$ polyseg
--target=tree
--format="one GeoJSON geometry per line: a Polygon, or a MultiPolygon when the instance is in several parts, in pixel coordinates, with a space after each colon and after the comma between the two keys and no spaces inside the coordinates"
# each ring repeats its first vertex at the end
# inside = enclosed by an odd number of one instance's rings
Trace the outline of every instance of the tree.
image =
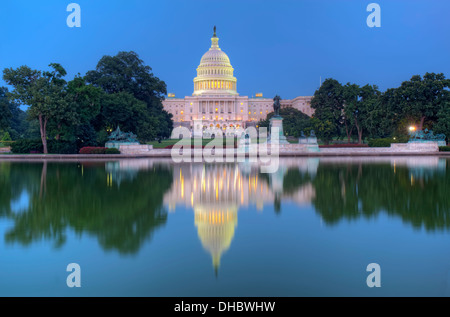
{"type": "Polygon", "coordinates": [[[0,146],[9,146],[10,144],[9,142],[13,140],[11,138],[9,132],[5,132],[2,137],[0,141],[0,146]]]}
{"type": "Polygon", "coordinates": [[[342,93],[344,100],[343,113],[343,117],[342,122],[344,123],[348,144],[351,138],[353,129],[357,124],[361,99],[360,93],[361,89],[359,85],[347,83],[346,85],[342,87],[342,93]]]}
{"type": "Polygon", "coordinates": [[[418,130],[422,130],[426,121],[429,120],[431,124],[437,122],[438,117],[438,113],[445,105],[449,103],[450,97],[449,86],[450,88],[450,80],[446,79],[444,74],[426,73],[423,78],[419,75],[415,75],[408,81],[403,82],[400,87],[396,89],[395,102],[391,102],[392,108],[395,112],[399,112],[403,116],[410,116],[419,122],[418,126],[418,130]]]}
{"type": "Polygon", "coordinates": [[[311,121],[315,131],[316,135],[320,137],[321,140],[325,142],[325,144],[329,144],[329,142],[336,133],[336,127],[335,123],[334,123],[329,120],[320,120],[317,118],[313,117],[311,121]]]}
{"type": "MultiPolygon", "coordinates": [[[[72,80],[67,83],[67,89],[66,100],[71,110],[75,111],[75,114],[71,121],[64,122],[69,135],[76,140],[77,146],[79,148],[85,146],[93,146],[97,145],[97,133],[95,130],[95,118],[100,114],[101,108],[101,104],[105,102],[106,95],[103,90],[87,83],[85,78],[78,75],[72,80]]],[[[100,130],[103,127],[99,127],[100,130]]]]}
{"type": "Polygon", "coordinates": [[[129,93],[125,92],[121,92],[119,93],[109,94],[104,98],[101,115],[102,125],[106,127],[109,131],[113,130],[118,126],[124,131],[130,131],[137,134],[140,140],[148,140],[156,138],[157,120],[149,115],[145,102],[137,99],[129,93]]]}
{"type": "Polygon", "coordinates": [[[447,104],[446,106],[441,108],[441,109],[438,113],[438,119],[436,123],[433,128],[435,133],[441,133],[446,135],[447,139],[449,139],[450,137],[450,105],[447,104]]]}
{"type": "MultiPolygon", "coordinates": [[[[290,107],[280,108],[280,114],[283,118],[283,128],[285,133],[290,136],[299,137],[302,131],[308,133],[312,128],[311,118],[302,112],[294,108],[290,107]]],[[[274,116],[274,112],[270,112],[267,116],[265,120],[262,120],[257,124],[261,127],[265,127],[269,128],[270,124],[270,119],[274,116]]]]}
{"type": "Polygon", "coordinates": [[[407,136],[406,129],[398,130],[398,125],[402,118],[395,105],[400,102],[396,89],[391,88],[380,94],[375,102],[374,101],[368,114],[365,120],[365,124],[367,132],[367,136],[371,138],[382,138],[391,136],[394,134],[400,136],[407,136]]]}
{"type": "Polygon", "coordinates": [[[39,122],[40,133],[43,146],[43,153],[48,154],[47,143],[47,125],[51,119],[59,121],[66,116],[71,114],[65,111],[67,103],[65,102],[64,93],[66,82],[63,78],[66,74],[66,70],[59,64],[53,63],[49,65],[54,71],[43,71],[33,70],[27,66],[22,66],[16,69],[8,68],[3,71],[3,79],[15,89],[8,95],[14,100],[24,105],[29,105],[30,107],[28,111],[31,118],[37,118],[39,122]]]}
{"type": "MultiPolygon", "coordinates": [[[[155,135],[159,137],[169,137],[173,128],[173,124],[170,115],[163,108],[162,101],[167,93],[166,83],[153,75],[151,67],[144,64],[136,53],[132,52],[120,52],[115,56],[103,56],[98,63],[95,70],[87,72],[86,76],[86,80],[93,85],[102,89],[108,94],[113,94],[125,92],[130,94],[146,104],[148,115],[155,119],[153,127],[156,131],[155,135]]],[[[146,133],[146,137],[151,136],[153,137],[153,133],[146,133]]]]}
{"type": "MultiPolygon", "coordinates": [[[[345,102],[344,107],[344,113],[345,117],[356,129],[358,137],[358,143],[361,144],[363,137],[363,132],[369,129],[369,124],[372,123],[368,120],[372,112],[375,111],[378,105],[380,93],[376,85],[366,85],[362,87],[355,84],[347,83],[343,88],[343,94],[345,102]]],[[[350,135],[347,133],[348,140],[350,141],[350,135]]]]}
{"type": "Polygon", "coordinates": [[[10,127],[12,117],[11,106],[12,106],[7,97],[8,89],[5,87],[0,87],[0,130],[6,129],[10,127]]]}
{"type": "Polygon", "coordinates": [[[337,80],[329,78],[325,80],[319,89],[315,93],[311,101],[311,106],[315,111],[313,116],[315,124],[315,128],[318,137],[328,144],[333,135],[337,135],[338,131],[343,119],[343,109],[344,101],[342,85],[337,80]]]}

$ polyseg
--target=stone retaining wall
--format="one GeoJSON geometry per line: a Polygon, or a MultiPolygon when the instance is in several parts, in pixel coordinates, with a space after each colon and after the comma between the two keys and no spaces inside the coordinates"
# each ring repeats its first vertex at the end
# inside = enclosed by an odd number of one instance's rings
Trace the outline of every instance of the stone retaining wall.
{"type": "Polygon", "coordinates": [[[122,154],[131,155],[146,154],[150,154],[150,153],[153,149],[153,145],[120,145],[119,149],[121,153],[122,154]]]}

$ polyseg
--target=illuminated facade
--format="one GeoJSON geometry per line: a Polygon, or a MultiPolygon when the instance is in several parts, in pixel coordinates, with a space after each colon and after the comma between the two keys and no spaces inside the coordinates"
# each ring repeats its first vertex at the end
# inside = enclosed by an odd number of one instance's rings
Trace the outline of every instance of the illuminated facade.
{"type": "MultiPolygon", "coordinates": [[[[246,96],[239,96],[237,89],[237,80],[234,76],[234,70],[226,53],[221,50],[218,43],[219,39],[214,28],[214,34],[211,40],[211,47],[203,56],[197,69],[197,75],[194,79],[194,91],[192,95],[181,98],[175,98],[175,94],[169,93],[167,99],[163,101],[164,109],[173,115],[174,126],[184,126],[190,128],[197,128],[201,125],[204,129],[214,127],[229,131],[238,128],[244,128],[250,125],[254,125],[260,120],[266,118],[267,114],[273,111],[273,98],[264,98],[260,92],[253,99],[246,96]]],[[[287,100],[281,100],[281,107],[293,107],[309,116],[313,115],[313,110],[310,106],[311,96],[305,96],[287,100]]]]}

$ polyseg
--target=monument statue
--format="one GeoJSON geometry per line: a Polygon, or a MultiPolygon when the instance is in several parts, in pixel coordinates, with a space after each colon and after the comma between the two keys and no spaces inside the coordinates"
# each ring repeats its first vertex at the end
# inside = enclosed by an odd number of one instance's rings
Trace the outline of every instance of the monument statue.
{"type": "Polygon", "coordinates": [[[301,135],[299,139],[299,144],[306,144],[307,139],[305,135],[303,129],[301,132],[301,135]]]}
{"type": "Polygon", "coordinates": [[[310,145],[314,146],[314,150],[317,150],[318,152],[318,147],[317,138],[315,134],[315,132],[314,130],[310,130],[310,137],[309,135],[307,143],[310,145]]]}
{"type": "Polygon", "coordinates": [[[139,143],[137,139],[137,136],[131,132],[127,133],[122,132],[118,126],[117,129],[113,132],[111,134],[108,138],[109,140],[106,142],[105,147],[110,148],[115,148],[120,149],[121,144],[122,145],[139,145],[139,143]]]}
{"type": "Polygon", "coordinates": [[[437,134],[435,135],[432,130],[424,129],[426,130],[421,130],[415,131],[410,133],[410,139],[408,143],[415,142],[437,142],[439,146],[446,145],[446,135],[444,134],[437,134]]]}
{"type": "Polygon", "coordinates": [[[112,135],[109,136],[109,140],[113,142],[123,142],[138,143],[137,138],[137,136],[131,132],[127,133],[125,133],[121,131],[119,125],[116,130],[110,134],[112,135]]]}
{"type": "Polygon", "coordinates": [[[278,117],[279,115],[280,117],[279,113],[279,109],[280,111],[281,105],[280,103],[281,97],[277,95],[273,98],[274,102],[273,107],[274,111],[274,115],[278,117]]]}
{"type": "Polygon", "coordinates": [[[290,143],[286,140],[283,129],[283,123],[282,125],[283,118],[280,116],[279,111],[281,107],[280,101],[281,97],[277,95],[273,98],[274,104],[273,102],[274,116],[269,120],[270,122],[270,136],[267,141],[268,143],[272,143],[274,142],[275,132],[278,137],[278,144],[286,144],[290,143]]]}

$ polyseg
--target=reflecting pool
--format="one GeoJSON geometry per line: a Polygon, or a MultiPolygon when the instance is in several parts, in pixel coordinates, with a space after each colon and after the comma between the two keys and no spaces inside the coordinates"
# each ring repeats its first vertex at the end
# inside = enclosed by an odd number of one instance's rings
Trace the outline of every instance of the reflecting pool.
{"type": "Polygon", "coordinates": [[[450,296],[450,180],[449,159],[434,157],[282,158],[278,172],[264,175],[256,163],[175,164],[169,159],[134,159],[130,160],[65,162],[41,161],[34,162],[0,161],[0,296],[450,296]],[[68,263],[78,263],[81,268],[81,288],[69,288],[66,283],[68,263]],[[368,263],[379,263],[381,270],[381,287],[368,288],[366,281],[369,274],[366,270],[368,263]]]}

